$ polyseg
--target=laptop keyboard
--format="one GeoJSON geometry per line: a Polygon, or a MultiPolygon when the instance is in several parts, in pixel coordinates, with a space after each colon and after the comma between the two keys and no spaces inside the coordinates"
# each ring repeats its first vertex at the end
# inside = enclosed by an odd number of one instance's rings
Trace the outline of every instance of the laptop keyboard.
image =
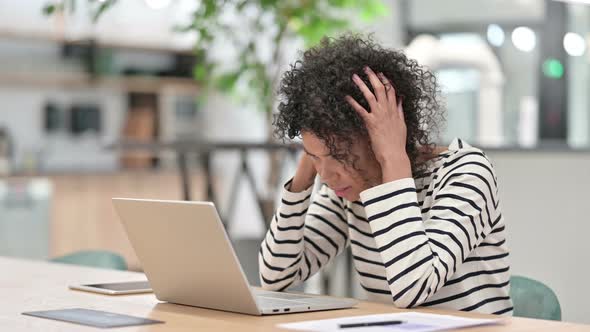
{"type": "Polygon", "coordinates": [[[310,299],[313,297],[302,295],[276,292],[262,291],[255,291],[257,302],[263,307],[292,307],[293,305],[297,305],[304,304],[306,299],[310,299]],[[304,301],[297,301],[302,300],[304,301]]]}
{"type": "Polygon", "coordinates": [[[276,313],[275,309],[280,309],[285,308],[286,312],[288,307],[289,309],[298,308],[310,309],[310,307],[318,308],[319,307],[333,307],[335,308],[350,307],[355,304],[349,300],[339,300],[334,298],[326,297],[309,296],[305,294],[298,294],[277,292],[261,290],[254,290],[255,297],[258,304],[261,308],[271,309],[276,313]]]}
{"type": "Polygon", "coordinates": [[[259,296],[267,298],[279,299],[292,300],[303,299],[307,299],[311,298],[310,296],[293,294],[276,292],[268,292],[263,291],[259,292],[256,292],[256,295],[259,296]]]}
{"type": "Polygon", "coordinates": [[[276,299],[264,297],[257,297],[257,301],[260,306],[264,308],[274,308],[291,307],[301,304],[301,302],[297,302],[285,300],[276,299]]]}

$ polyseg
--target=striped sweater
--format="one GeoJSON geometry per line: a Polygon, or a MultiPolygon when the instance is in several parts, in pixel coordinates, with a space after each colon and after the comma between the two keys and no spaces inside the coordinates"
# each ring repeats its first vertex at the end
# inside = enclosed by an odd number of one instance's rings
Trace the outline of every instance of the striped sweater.
{"type": "Polygon", "coordinates": [[[483,152],[456,138],[445,152],[428,162],[428,172],[415,178],[408,178],[382,184],[364,191],[360,194],[360,201],[351,202],[341,198],[324,184],[312,198],[312,188],[297,193],[289,191],[290,181],[285,185],[280,204],[260,249],[259,261],[261,285],[264,289],[283,290],[306,280],[350,246],[356,271],[369,300],[387,303],[403,308],[418,306],[508,315],[512,313],[512,304],[509,294],[509,269],[505,227],[498,198],[497,179],[491,163],[483,152]]]}

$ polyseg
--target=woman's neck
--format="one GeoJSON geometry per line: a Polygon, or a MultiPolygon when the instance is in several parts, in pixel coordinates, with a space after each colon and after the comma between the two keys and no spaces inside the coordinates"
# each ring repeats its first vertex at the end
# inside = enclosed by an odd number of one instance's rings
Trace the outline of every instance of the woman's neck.
{"type": "Polygon", "coordinates": [[[430,160],[447,151],[448,151],[448,148],[443,146],[419,146],[418,149],[420,153],[418,157],[418,163],[421,163],[426,162],[430,160]]]}

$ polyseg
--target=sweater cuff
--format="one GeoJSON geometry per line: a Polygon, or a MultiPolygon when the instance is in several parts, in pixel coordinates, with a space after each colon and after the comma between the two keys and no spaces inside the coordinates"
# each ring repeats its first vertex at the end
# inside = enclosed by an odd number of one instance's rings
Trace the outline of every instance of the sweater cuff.
{"type": "Polygon", "coordinates": [[[294,192],[290,191],[290,187],[293,179],[292,178],[286,182],[283,187],[282,191],[281,196],[283,200],[289,203],[294,203],[303,201],[310,197],[313,190],[313,185],[302,191],[298,192],[294,192]]]}
{"type": "Polygon", "coordinates": [[[413,190],[415,193],[415,182],[413,178],[405,178],[385,183],[365,190],[360,193],[361,200],[365,206],[373,200],[377,199],[385,195],[390,195],[394,196],[396,192],[401,191],[399,190],[405,191],[404,189],[413,190]]]}

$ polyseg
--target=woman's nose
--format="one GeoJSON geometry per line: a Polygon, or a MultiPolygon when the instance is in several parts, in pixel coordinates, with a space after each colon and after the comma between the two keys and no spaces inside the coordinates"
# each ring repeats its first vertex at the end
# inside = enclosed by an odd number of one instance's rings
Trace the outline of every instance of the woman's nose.
{"type": "Polygon", "coordinates": [[[332,167],[328,165],[325,164],[320,166],[318,170],[318,174],[320,175],[321,179],[327,182],[334,179],[337,175],[337,171],[332,167]]]}

